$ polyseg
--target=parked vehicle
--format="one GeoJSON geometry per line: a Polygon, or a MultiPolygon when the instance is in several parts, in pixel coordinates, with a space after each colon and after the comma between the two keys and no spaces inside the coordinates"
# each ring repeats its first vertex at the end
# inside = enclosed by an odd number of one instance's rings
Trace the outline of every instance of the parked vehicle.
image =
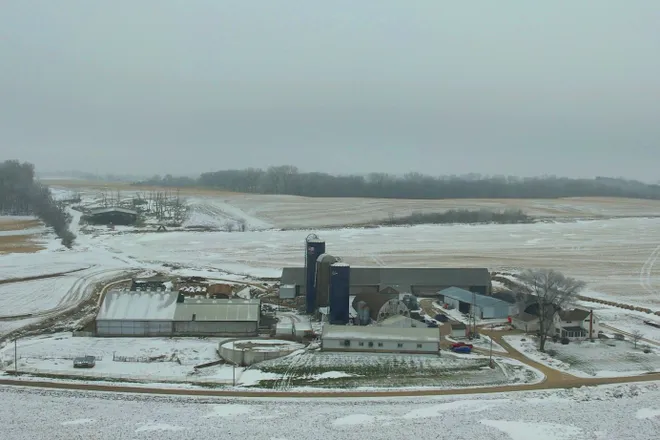
{"type": "Polygon", "coordinates": [[[462,345],[464,346],[460,346],[454,347],[453,346],[452,351],[456,353],[462,353],[467,354],[471,353],[472,347],[468,345],[462,345]]]}
{"type": "Polygon", "coordinates": [[[464,342],[456,342],[451,344],[452,348],[464,347],[468,347],[472,350],[473,346],[472,344],[468,344],[464,342]]]}
{"type": "Polygon", "coordinates": [[[443,323],[448,322],[449,318],[445,315],[443,314],[438,314],[435,316],[435,320],[443,323]]]}
{"type": "Polygon", "coordinates": [[[74,359],[73,364],[74,368],[93,368],[95,365],[95,357],[93,356],[84,356],[82,357],[78,357],[74,359]]]}

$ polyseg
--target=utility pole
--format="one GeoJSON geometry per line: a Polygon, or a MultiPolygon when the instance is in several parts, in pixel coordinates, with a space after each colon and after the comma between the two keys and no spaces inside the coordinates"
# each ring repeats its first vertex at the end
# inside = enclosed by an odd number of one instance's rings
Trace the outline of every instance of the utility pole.
{"type": "Polygon", "coordinates": [[[235,388],[236,384],[236,363],[234,362],[232,363],[233,367],[233,385],[235,388]]]}
{"type": "Polygon", "coordinates": [[[490,356],[489,364],[490,368],[493,368],[492,352],[493,348],[493,339],[491,334],[490,337],[490,353],[489,358],[490,356]]]}
{"type": "Polygon", "coordinates": [[[15,337],[14,342],[14,360],[15,372],[16,376],[18,374],[17,365],[18,361],[17,352],[17,340],[15,337]]]}

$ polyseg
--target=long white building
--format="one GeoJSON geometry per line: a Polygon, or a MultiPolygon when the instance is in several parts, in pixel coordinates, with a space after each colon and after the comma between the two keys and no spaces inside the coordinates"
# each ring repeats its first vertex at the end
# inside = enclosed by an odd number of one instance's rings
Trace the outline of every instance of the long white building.
{"type": "Polygon", "coordinates": [[[415,328],[407,328],[368,326],[340,326],[327,324],[323,327],[321,347],[323,351],[402,353],[438,354],[440,347],[440,332],[438,328],[419,327],[415,328]]]}

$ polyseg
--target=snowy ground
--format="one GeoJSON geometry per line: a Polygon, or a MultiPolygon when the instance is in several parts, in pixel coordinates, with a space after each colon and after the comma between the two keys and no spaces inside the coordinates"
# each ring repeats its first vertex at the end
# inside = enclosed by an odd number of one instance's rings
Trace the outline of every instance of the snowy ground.
{"type": "MultiPolygon", "coordinates": [[[[212,382],[222,384],[232,384],[233,367],[220,365],[203,369],[194,374],[194,366],[220,360],[217,352],[218,344],[224,339],[168,338],[110,338],[72,337],[70,333],[54,334],[22,339],[17,342],[18,364],[19,371],[45,374],[92,377],[118,380],[123,379],[146,381],[181,382],[212,382]],[[72,358],[89,355],[99,358],[94,369],[74,369],[72,358]]],[[[0,352],[0,364],[9,369],[14,369],[14,344],[8,344],[0,352]]],[[[242,369],[238,369],[239,376],[242,369]]]]}
{"type": "Polygon", "coordinates": [[[605,341],[597,340],[593,343],[588,341],[576,342],[564,345],[550,341],[546,343],[546,353],[542,353],[537,350],[536,340],[528,336],[514,335],[504,336],[505,341],[509,343],[516,349],[532,360],[579,377],[611,377],[640,375],[660,371],[660,354],[658,349],[653,349],[651,353],[644,353],[642,348],[644,344],[639,342],[636,350],[632,342],[609,340],[605,341]]]}
{"type": "Polygon", "coordinates": [[[228,203],[279,228],[337,226],[381,221],[391,216],[400,217],[409,215],[416,212],[441,212],[451,209],[488,209],[499,210],[508,208],[521,209],[531,216],[561,218],[587,218],[629,216],[650,216],[660,215],[660,201],[606,198],[579,198],[535,200],[513,199],[415,200],[347,198],[310,198],[291,196],[254,195],[232,195],[224,198],[228,203]]]}
{"type": "MultiPolygon", "coordinates": [[[[320,235],[326,242],[327,250],[353,266],[462,267],[487,267],[492,270],[507,270],[524,267],[550,267],[588,282],[590,290],[601,292],[603,296],[612,299],[633,301],[638,305],[660,310],[660,298],[655,291],[660,279],[653,268],[657,238],[660,234],[660,219],[638,218],[524,225],[482,225],[426,226],[368,229],[345,229],[321,231],[320,235]]],[[[141,261],[155,261],[216,268],[259,276],[279,276],[282,266],[303,266],[303,239],[313,230],[303,231],[207,232],[183,232],[103,235],[94,239],[97,246],[103,246],[119,255],[128,256],[141,261]]]]}
{"type": "Polygon", "coordinates": [[[660,419],[660,388],[655,382],[641,385],[624,385],[568,390],[506,394],[433,397],[358,399],[247,399],[193,398],[97,393],[0,387],[0,424],[3,428],[3,436],[12,440],[92,438],[100,440],[126,438],[172,439],[191,438],[258,438],[268,440],[301,440],[327,438],[340,440],[358,437],[363,439],[448,438],[459,440],[488,438],[494,440],[620,440],[625,432],[625,440],[650,440],[656,438],[660,419]]]}

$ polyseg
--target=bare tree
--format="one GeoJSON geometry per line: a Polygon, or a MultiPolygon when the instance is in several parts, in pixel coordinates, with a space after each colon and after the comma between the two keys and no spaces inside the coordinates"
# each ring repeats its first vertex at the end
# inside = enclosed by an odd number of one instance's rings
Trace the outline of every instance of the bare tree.
{"type": "Polygon", "coordinates": [[[245,232],[247,229],[247,221],[244,219],[242,218],[237,221],[238,229],[241,232],[245,232]]]}
{"type": "Polygon", "coordinates": [[[549,269],[540,269],[538,270],[527,270],[520,274],[519,278],[523,285],[521,287],[522,291],[521,293],[528,296],[530,300],[535,302],[538,308],[540,345],[539,350],[544,352],[546,340],[552,330],[554,319],[558,312],[571,306],[580,290],[584,289],[585,283],[581,281],[568,277],[559,272],[549,269]]]}
{"type": "Polygon", "coordinates": [[[637,348],[637,345],[639,341],[643,338],[644,334],[640,331],[638,330],[634,330],[630,335],[632,340],[634,344],[634,348],[637,348]]]}

